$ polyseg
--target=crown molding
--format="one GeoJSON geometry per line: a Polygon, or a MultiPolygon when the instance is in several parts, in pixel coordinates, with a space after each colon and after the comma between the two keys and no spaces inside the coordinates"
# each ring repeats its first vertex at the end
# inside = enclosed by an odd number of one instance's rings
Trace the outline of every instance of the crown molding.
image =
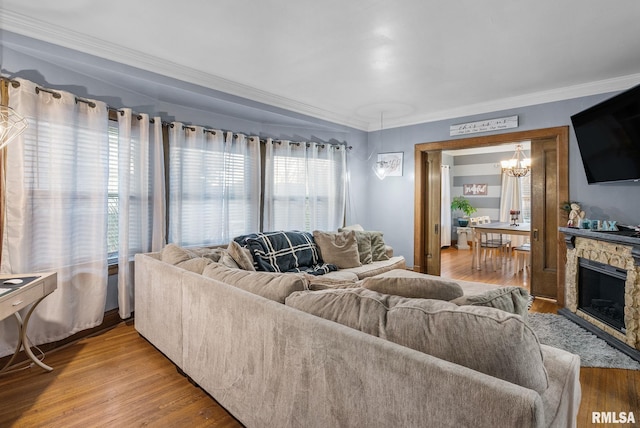
{"type": "MultiPolygon", "coordinates": [[[[640,73],[624,76],[544,91],[532,93],[464,106],[459,108],[444,110],[425,115],[420,114],[389,121],[385,124],[385,129],[416,125],[430,122],[460,118],[481,114],[513,109],[588,96],[625,90],[640,84],[640,73]]],[[[368,131],[378,130],[374,124],[370,123],[368,131]]]]}
{"type": "Polygon", "coordinates": [[[281,96],[188,67],[94,37],[83,34],[42,21],[37,20],[8,10],[2,10],[2,17],[0,21],[0,28],[15,33],[109,60],[212,89],[252,101],[261,103],[330,122],[362,130],[367,130],[368,122],[354,118],[346,118],[333,112],[281,96]]]}
{"type": "MultiPolygon", "coordinates": [[[[210,74],[97,38],[83,34],[4,9],[2,9],[0,28],[9,31],[95,56],[222,92],[245,99],[333,123],[369,132],[378,130],[378,124],[352,116],[347,116],[336,113],[210,74]]],[[[385,129],[402,127],[493,112],[623,90],[640,83],[640,73],[619,77],[494,100],[431,113],[410,115],[386,121],[385,129]]]]}

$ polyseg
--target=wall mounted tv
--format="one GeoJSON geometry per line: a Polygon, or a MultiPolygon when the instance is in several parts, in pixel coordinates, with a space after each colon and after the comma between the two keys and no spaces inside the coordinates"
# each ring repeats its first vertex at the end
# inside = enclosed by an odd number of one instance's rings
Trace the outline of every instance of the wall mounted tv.
{"type": "Polygon", "coordinates": [[[571,117],[586,175],[589,184],[597,183],[634,180],[640,182],[640,84],[571,117]]]}

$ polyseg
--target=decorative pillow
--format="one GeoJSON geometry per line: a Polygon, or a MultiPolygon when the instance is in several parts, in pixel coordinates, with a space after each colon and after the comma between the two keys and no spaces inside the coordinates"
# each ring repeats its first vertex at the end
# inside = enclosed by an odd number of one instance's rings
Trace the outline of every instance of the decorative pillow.
{"type": "Polygon", "coordinates": [[[338,230],[340,232],[352,230],[355,232],[360,262],[362,265],[369,264],[373,261],[372,257],[371,248],[371,236],[368,232],[345,228],[342,228],[338,230]]]}
{"type": "Polygon", "coordinates": [[[199,257],[204,257],[213,261],[218,262],[222,255],[225,250],[224,248],[216,247],[217,248],[202,247],[200,248],[190,248],[189,251],[193,253],[199,257]]]}
{"type": "Polygon", "coordinates": [[[228,253],[234,260],[240,268],[249,271],[254,271],[256,270],[253,263],[253,259],[250,250],[247,248],[240,246],[236,241],[232,240],[229,244],[227,250],[228,253]]]}
{"type": "Polygon", "coordinates": [[[190,251],[175,244],[171,243],[163,247],[161,254],[161,260],[166,263],[174,265],[196,257],[196,254],[190,251]]]}
{"type": "Polygon", "coordinates": [[[372,257],[373,261],[389,260],[389,256],[387,254],[387,250],[383,236],[382,232],[369,231],[371,238],[371,247],[372,257]]]}
{"type": "Polygon", "coordinates": [[[278,232],[257,233],[255,237],[250,237],[246,238],[247,244],[253,255],[257,270],[272,272],[288,272],[305,270],[318,264],[320,259],[316,245],[311,234],[307,232],[291,231],[276,231],[278,232]]]}
{"type": "Polygon", "coordinates": [[[320,252],[320,256],[325,263],[334,264],[340,269],[351,268],[361,266],[355,232],[351,231],[337,232],[338,233],[331,232],[313,231],[313,238],[320,252]]]}
{"type": "Polygon", "coordinates": [[[463,291],[460,285],[455,282],[446,280],[436,276],[420,274],[412,271],[394,270],[381,275],[365,278],[362,282],[363,287],[380,293],[396,295],[411,298],[418,298],[433,299],[449,301],[463,296],[463,291]]]}
{"type": "Polygon", "coordinates": [[[387,313],[389,309],[397,304],[409,300],[398,296],[386,295],[362,288],[346,288],[344,289],[328,289],[324,290],[293,293],[286,298],[285,304],[311,314],[339,323],[375,336],[384,338],[387,313]]]}
{"type": "Polygon", "coordinates": [[[386,331],[387,339],[396,343],[475,370],[542,393],[549,387],[547,373],[543,363],[543,356],[537,336],[521,317],[495,308],[476,306],[458,306],[454,303],[428,299],[413,299],[409,302],[400,303],[389,310],[386,320],[386,331]]]}
{"type": "Polygon", "coordinates": [[[235,260],[229,253],[229,252],[225,250],[221,255],[221,256],[218,263],[222,264],[224,266],[235,269],[241,269],[240,267],[235,260]]]}
{"type": "Polygon", "coordinates": [[[198,257],[190,259],[177,263],[176,266],[198,274],[202,274],[203,270],[209,264],[214,262],[207,258],[201,257],[198,257]]]}
{"type": "Polygon", "coordinates": [[[307,282],[302,274],[284,274],[265,272],[252,272],[239,269],[233,269],[217,263],[211,263],[203,270],[203,276],[209,277],[252,293],[281,303],[284,303],[287,296],[296,291],[300,291],[308,289],[307,282]]]}
{"type": "Polygon", "coordinates": [[[465,295],[450,301],[454,304],[461,305],[484,306],[496,308],[511,313],[518,315],[526,319],[528,311],[528,300],[529,294],[527,290],[521,287],[515,286],[507,286],[494,289],[475,295],[465,295]]]}

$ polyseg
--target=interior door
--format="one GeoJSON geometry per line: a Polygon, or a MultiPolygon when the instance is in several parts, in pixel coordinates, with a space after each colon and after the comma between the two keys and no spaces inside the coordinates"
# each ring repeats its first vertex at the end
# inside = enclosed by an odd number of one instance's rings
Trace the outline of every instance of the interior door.
{"type": "Polygon", "coordinates": [[[532,215],[531,226],[531,294],[558,300],[557,286],[559,257],[558,256],[559,247],[557,238],[558,232],[558,214],[560,203],[558,199],[558,168],[557,145],[555,140],[532,141],[531,148],[532,167],[531,184],[532,215]]]}
{"type": "Polygon", "coordinates": [[[420,187],[424,192],[416,196],[416,202],[420,204],[420,208],[421,214],[416,214],[423,218],[421,230],[422,238],[420,241],[427,244],[417,248],[416,254],[414,256],[415,270],[433,275],[440,275],[440,224],[441,178],[442,171],[440,165],[442,162],[442,153],[439,149],[435,151],[428,151],[420,153],[420,168],[423,172],[415,177],[421,177],[423,181],[420,187]]]}

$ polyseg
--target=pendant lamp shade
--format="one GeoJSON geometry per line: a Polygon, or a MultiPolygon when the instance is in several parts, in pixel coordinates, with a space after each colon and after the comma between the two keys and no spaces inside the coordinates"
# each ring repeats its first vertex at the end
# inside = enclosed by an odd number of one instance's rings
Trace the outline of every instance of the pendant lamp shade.
{"type": "Polygon", "coordinates": [[[0,149],[3,148],[19,135],[27,128],[28,124],[27,120],[10,107],[6,106],[0,106],[0,149]]]}

